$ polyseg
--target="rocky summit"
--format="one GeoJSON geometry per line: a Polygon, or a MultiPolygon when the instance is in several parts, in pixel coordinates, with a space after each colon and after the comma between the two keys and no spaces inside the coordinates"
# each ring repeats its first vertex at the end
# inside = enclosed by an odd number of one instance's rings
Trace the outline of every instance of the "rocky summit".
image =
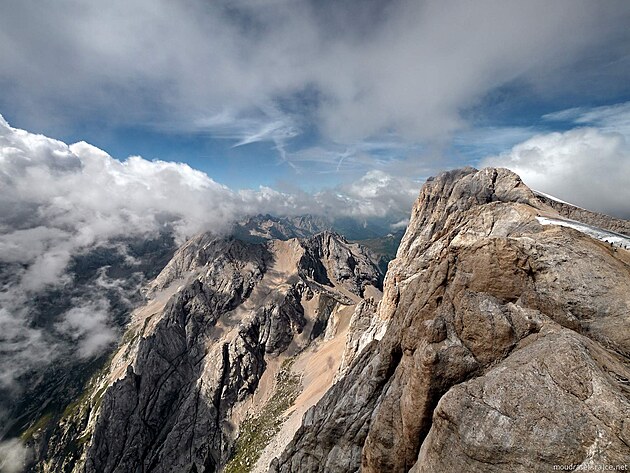
{"type": "Polygon", "coordinates": [[[564,214],[568,206],[552,206],[532,192],[515,174],[504,169],[466,169],[443,173],[425,184],[413,209],[410,223],[395,260],[389,266],[378,316],[386,325],[382,339],[367,344],[346,373],[306,415],[295,437],[269,470],[275,472],[544,472],[565,467],[589,469],[605,465],[625,467],[630,461],[630,253],[565,225],[541,225],[541,218],[561,221],[580,213],[564,214]]]}
{"type": "Polygon", "coordinates": [[[307,238],[250,242],[204,234],[187,242],[146,289],[147,304],[135,311],[115,354],[51,429],[32,427],[25,438],[36,453],[33,472],[340,472],[546,472],[568,468],[589,470],[605,465],[630,468],[630,261],[628,223],[578,208],[530,190],[516,174],[504,169],[464,168],[429,179],[421,191],[395,259],[389,265],[381,294],[381,274],[366,250],[328,231],[307,238]]]}

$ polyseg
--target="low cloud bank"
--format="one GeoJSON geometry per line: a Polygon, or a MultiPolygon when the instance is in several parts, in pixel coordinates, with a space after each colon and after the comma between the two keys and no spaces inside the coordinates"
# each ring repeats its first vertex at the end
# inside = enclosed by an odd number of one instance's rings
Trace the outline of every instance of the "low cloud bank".
{"type": "Polygon", "coordinates": [[[5,442],[0,442],[0,471],[4,473],[18,473],[22,472],[29,455],[29,450],[17,439],[13,439],[5,442]]]}

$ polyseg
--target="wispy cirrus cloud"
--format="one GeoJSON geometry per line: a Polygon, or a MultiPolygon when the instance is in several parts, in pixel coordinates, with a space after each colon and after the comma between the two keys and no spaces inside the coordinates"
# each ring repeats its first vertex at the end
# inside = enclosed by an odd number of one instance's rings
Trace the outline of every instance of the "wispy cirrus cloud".
{"type": "Polygon", "coordinates": [[[259,107],[255,111],[248,113],[239,112],[232,110],[227,110],[215,115],[198,119],[194,122],[198,131],[210,133],[214,138],[234,141],[232,148],[235,148],[259,142],[272,142],[281,161],[295,168],[293,162],[287,159],[286,147],[288,142],[299,135],[301,131],[294,118],[287,114],[282,112],[276,107],[271,104],[259,107]]]}
{"type": "Polygon", "coordinates": [[[502,152],[523,141],[541,132],[540,129],[534,126],[523,127],[509,126],[488,126],[475,128],[460,132],[453,140],[453,146],[456,152],[459,153],[467,159],[473,160],[490,155],[502,152]]]}
{"type": "Polygon", "coordinates": [[[576,125],[589,126],[595,127],[604,132],[613,133],[619,133],[630,138],[630,102],[596,107],[580,107],[572,108],[544,115],[543,119],[550,122],[558,122],[556,121],[568,122],[576,125]]]}

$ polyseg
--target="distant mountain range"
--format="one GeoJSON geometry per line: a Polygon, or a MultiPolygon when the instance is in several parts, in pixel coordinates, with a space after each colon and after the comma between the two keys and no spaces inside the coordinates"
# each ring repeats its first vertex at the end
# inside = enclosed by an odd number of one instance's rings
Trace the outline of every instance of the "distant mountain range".
{"type": "Polygon", "coordinates": [[[276,217],[269,215],[257,215],[234,225],[232,232],[235,238],[250,242],[261,242],[271,239],[287,240],[291,238],[306,238],[324,231],[332,231],[341,235],[351,241],[359,243],[371,251],[382,273],[386,272],[388,263],[395,257],[397,249],[404,234],[404,228],[394,227],[389,219],[380,219],[358,220],[348,218],[331,220],[321,217],[310,215],[291,217],[276,217]]]}
{"type": "Polygon", "coordinates": [[[277,217],[270,215],[257,215],[235,224],[232,232],[234,236],[245,241],[259,242],[269,239],[275,239],[304,238],[326,230],[335,232],[350,240],[364,240],[381,238],[393,233],[402,231],[399,226],[394,226],[395,222],[388,218],[353,219],[348,217],[331,219],[319,216],[309,215],[290,217],[277,217]]]}

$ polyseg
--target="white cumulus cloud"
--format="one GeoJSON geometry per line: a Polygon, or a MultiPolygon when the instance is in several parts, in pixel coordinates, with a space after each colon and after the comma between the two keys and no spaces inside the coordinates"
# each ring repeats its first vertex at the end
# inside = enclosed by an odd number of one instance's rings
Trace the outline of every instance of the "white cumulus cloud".
{"type": "Polygon", "coordinates": [[[481,162],[481,166],[504,166],[519,174],[525,183],[532,188],[555,196],[563,200],[585,208],[606,213],[624,218],[630,218],[630,147],[626,137],[620,133],[603,131],[597,128],[585,127],[562,132],[539,134],[515,146],[509,151],[486,159],[481,162]]]}
{"type": "Polygon", "coordinates": [[[4,473],[18,473],[22,472],[29,457],[30,453],[28,449],[17,439],[13,439],[5,442],[0,442],[0,471],[4,473]]]}
{"type": "Polygon", "coordinates": [[[62,315],[61,320],[57,325],[57,329],[60,333],[68,335],[77,343],[77,352],[80,358],[89,358],[97,354],[101,353],[116,340],[118,333],[112,326],[109,313],[109,303],[102,299],[97,301],[81,304],[74,307],[62,315]]]}

